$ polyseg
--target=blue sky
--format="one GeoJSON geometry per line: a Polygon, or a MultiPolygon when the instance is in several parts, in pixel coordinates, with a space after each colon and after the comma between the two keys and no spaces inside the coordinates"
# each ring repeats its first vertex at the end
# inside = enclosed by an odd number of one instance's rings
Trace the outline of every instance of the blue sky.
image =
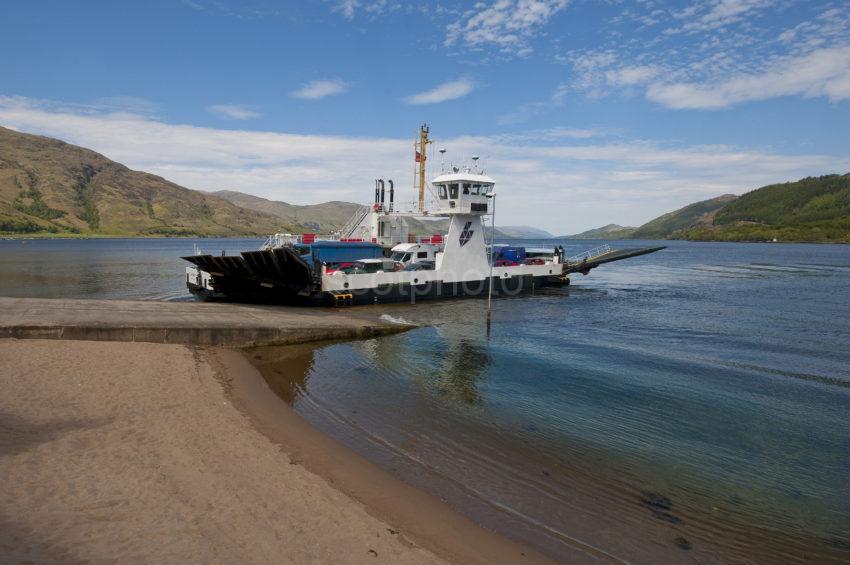
{"type": "Polygon", "coordinates": [[[634,226],[684,204],[725,193],[741,193],[765,184],[850,169],[850,1],[724,0],[693,2],[566,0],[505,0],[457,3],[349,0],[310,2],[177,0],[153,2],[11,2],[3,8],[4,32],[0,39],[0,125],[82,144],[126,164],[201,190],[232,189],[301,204],[336,199],[367,201],[374,177],[394,178],[398,187],[412,184],[411,142],[419,123],[426,121],[450,160],[459,161],[477,153],[499,184],[501,224],[528,224],[566,234],[612,222],[634,226]]]}

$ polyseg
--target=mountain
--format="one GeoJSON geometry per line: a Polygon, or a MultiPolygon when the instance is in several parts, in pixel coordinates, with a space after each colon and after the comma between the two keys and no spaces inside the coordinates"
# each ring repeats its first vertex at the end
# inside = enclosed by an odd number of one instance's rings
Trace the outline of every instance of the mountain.
{"type": "Polygon", "coordinates": [[[500,226],[496,228],[498,237],[521,239],[551,239],[555,237],[552,234],[544,230],[528,226],[500,226]]]}
{"type": "Polygon", "coordinates": [[[716,213],[739,197],[731,194],[727,194],[714,198],[694,203],[674,211],[665,214],[637,228],[631,235],[631,239],[661,239],[670,238],[678,233],[698,227],[712,225],[716,213]]]}
{"type": "Polygon", "coordinates": [[[685,232],[680,236],[688,239],[738,241],[833,241],[850,242],[850,174],[803,178],[799,181],[765,186],[745,194],[717,212],[710,226],[698,226],[685,232]]]}
{"type": "Polygon", "coordinates": [[[185,188],[152,174],[132,170],[93,151],[50,138],[22,133],[0,127],[0,232],[25,233],[47,232],[62,234],[235,236],[240,235],[263,235],[297,227],[284,225],[278,217],[237,206],[221,198],[185,188]]]}
{"type": "Polygon", "coordinates": [[[609,224],[599,228],[591,229],[578,234],[562,236],[560,238],[573,239],[608,239],[612,240],[621,239],[628,239],[637,228],[621,226],[616,224],[609,224]]]}
{"type": "Polygon", "coordinates": [[[330,233],[342,227],[361,205],[354,203],[339,201],[334,201],[311,205],[295,205],[280,201],[271,200],[235,191],[223,190],[209,193],[228,201],[235,205],[251,210],[268,213],[278,217],[288,223],[302,225],[307,231],[311,230],[318,233],[330,233]]]}

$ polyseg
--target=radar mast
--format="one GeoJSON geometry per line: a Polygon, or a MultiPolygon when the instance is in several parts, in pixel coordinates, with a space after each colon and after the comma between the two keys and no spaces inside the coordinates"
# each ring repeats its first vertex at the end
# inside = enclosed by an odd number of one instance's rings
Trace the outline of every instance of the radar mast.
{"type": "Polygon", "coordinates": [[[414,143],[415,157],[414,190],[418,190],[418,211],[422,214],[425,210],[425,194],[426,172],[427,145],[434,142],[428,138],[430,129],[426,123],[421,125],[419,135],[419,139],[414,143]]]}

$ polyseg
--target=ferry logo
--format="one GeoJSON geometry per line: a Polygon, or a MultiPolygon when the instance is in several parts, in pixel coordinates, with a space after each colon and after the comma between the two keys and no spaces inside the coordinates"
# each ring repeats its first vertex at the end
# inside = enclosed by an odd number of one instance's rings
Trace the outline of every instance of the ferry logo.
{"type": "Polygon", "coordinates": [[[462,248],[465,244],[469,242],[473,235],[474,231],[470,229],[472,221],[467,221],[460,235],[459,239],[459,243],[462,248]]]}

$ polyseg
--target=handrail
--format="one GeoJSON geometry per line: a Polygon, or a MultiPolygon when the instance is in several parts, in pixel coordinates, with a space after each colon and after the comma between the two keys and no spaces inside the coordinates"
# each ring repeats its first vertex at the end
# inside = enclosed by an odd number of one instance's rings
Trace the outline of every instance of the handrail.
{"type": "Polygon", "coordinates": [[[579,263],[583,261],[593,259],[611,252],[612,250],[608,244],[604,244],[597,247],[586,251],[577,255],[567,258],[567,263],[579,263]]]}
{"type": "Polygon", "coordinates": [[[355,212],[345,225],[339,230],[340,237],[350,237],[354,231],[369,212],[369,208],[366,206],[362,206],[355,211],[355,212]]]}

